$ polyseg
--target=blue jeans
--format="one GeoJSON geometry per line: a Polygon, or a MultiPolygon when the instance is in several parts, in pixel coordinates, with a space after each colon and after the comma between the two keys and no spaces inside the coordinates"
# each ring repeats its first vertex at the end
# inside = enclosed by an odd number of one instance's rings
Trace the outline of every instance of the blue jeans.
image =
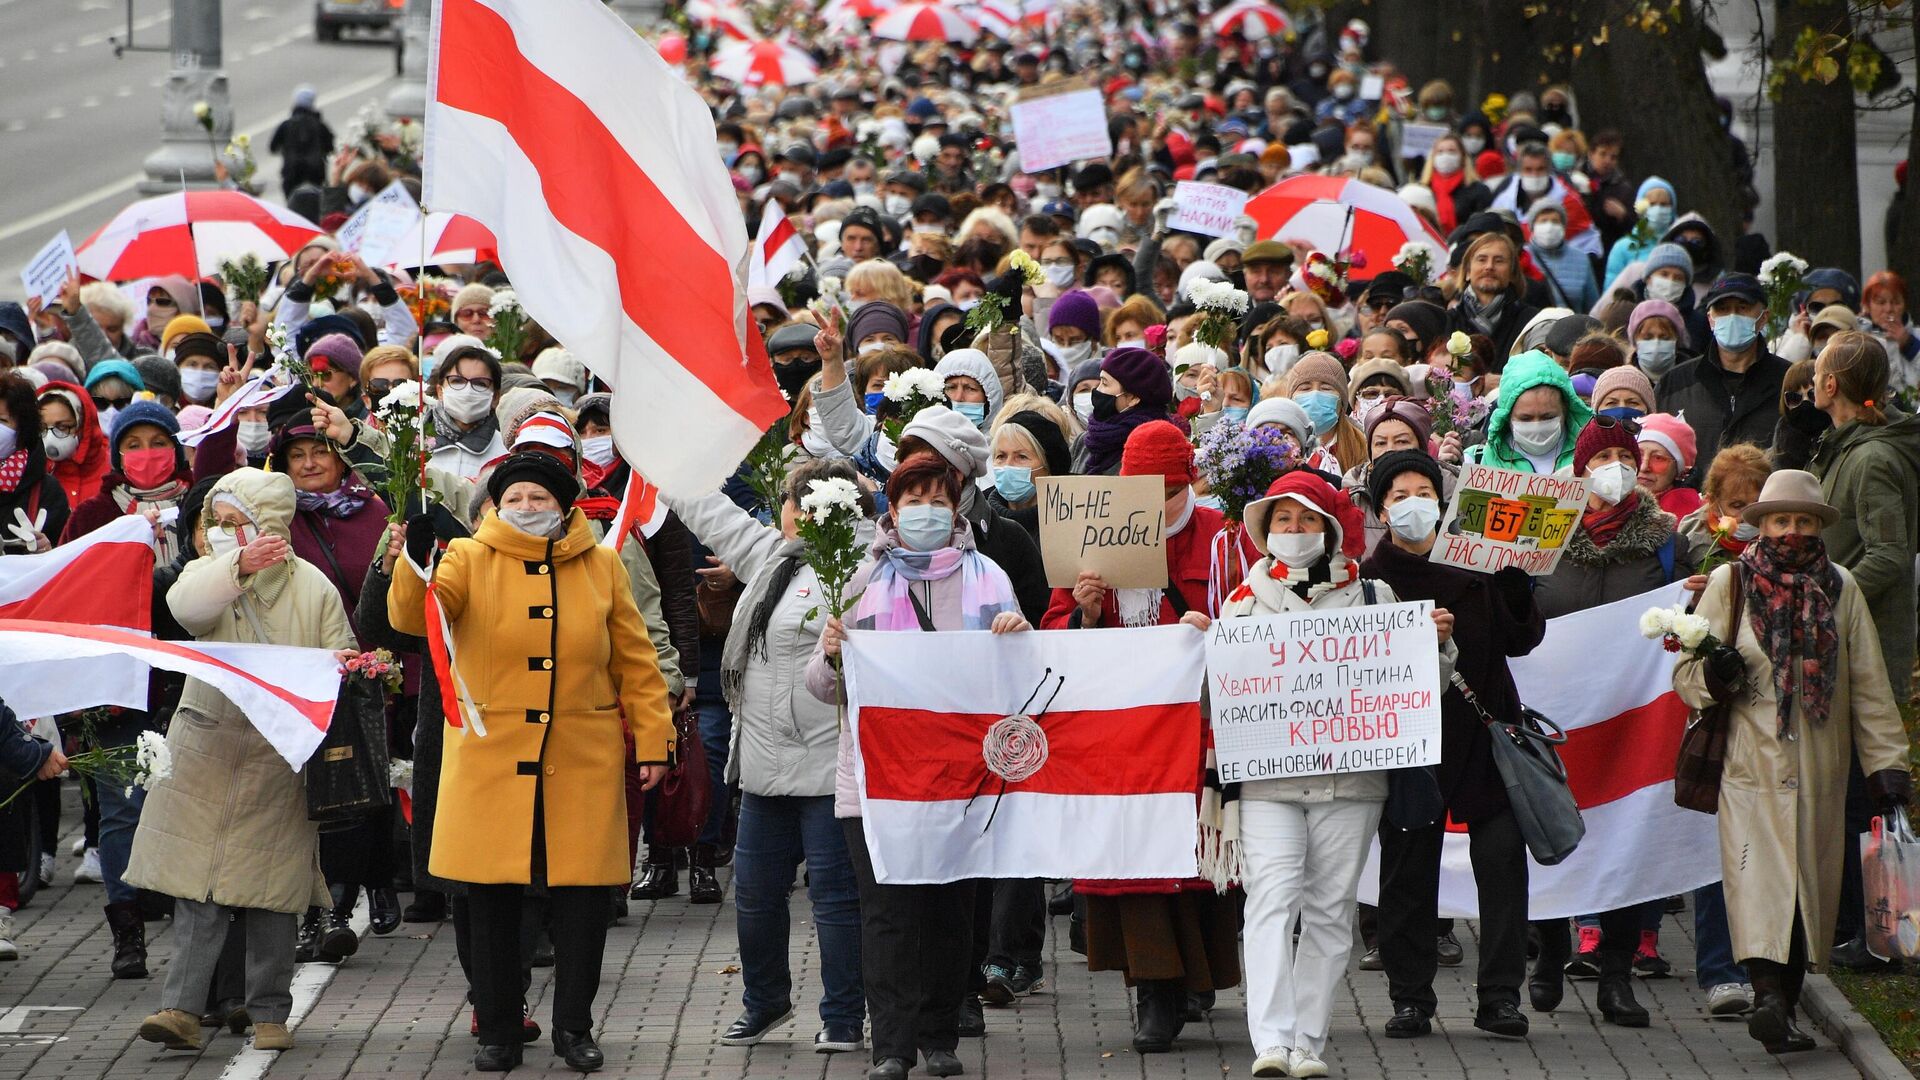
{"type": "Polygon", "coordinates": [[[865,1015],[860,953],[860,913],[855,879],[843,832],[833,813],[833,796],[775,797],[745,793],[742,800],[733,867],[733,873],[744,992],[743,1005],[751,1013],[779,1015],[791,1006],[792,978],[788,960],[790,931],[789,900],[797,867],[804,857],[808,873],[808,886],[820,950],[823,997],[818,1011],[824,1023],[859,1028],[865,1015]]]}
{"type": "Polygon", "coordinates": [[[704,749],[710,777],[711,804],[709,814],[697,842],[718,848],[722,843],[731,809],[731,792],[725,783],[732,719],[724,698],[696,695],[694,706],[698,722],[698,732],[704,749]]]}
{"type": "Polygon", "coordinates": [[[1704,990],[1722,984],[1747,982],[1746,974],[1733,955],[1722,883],[1716,882],[1698,889],[1693,892],[1697,976],[1699,987],[1704,990]]]}
{"type": "MultiPolygon", "coordinates": [[[[108,903],[117,903],[137,899],[138,889],[122,880],[130,859],[132,845],[146,794],[145,788],[134,786],[129,795],[125,784],[117,785],[109,781],[89,785],[97,800],[99,809],[98,852],[108,903]]],[[[131,745],[144,727],[136,722],[98,728],[97,734],[101,747],[131,745]]]]}

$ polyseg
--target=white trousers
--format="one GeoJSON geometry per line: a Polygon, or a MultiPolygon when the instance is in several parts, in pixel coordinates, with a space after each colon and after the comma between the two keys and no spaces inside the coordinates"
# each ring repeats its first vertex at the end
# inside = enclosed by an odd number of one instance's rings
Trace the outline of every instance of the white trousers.
{"type": "Polygon", "coordinates": [[[1239,805],[1246,899],[1243,932],[1248,1023],[1255,1052],[1274,1047],[1303,1048],[1319,1056],[1326,1044],[1335,994],[1345,974],[1351,948],[1357,884],[1384,807],[1380,801],[1335,800],[1327,803],[1290,803],[1243,800],[1239,805]],[[1291,933],[1297,915],[1301,927],[1297,950],[1291,933]]]}

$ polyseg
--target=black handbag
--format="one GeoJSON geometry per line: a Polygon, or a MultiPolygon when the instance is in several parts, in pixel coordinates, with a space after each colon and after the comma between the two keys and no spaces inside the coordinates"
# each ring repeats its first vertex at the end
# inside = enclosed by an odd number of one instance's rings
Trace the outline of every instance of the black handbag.
{"type": "Polygon", "coordinates": [[[1566,743],[1565,732],[1543,715],[1522,705],[1519,722],[1502,722],[1489,715],[1457,671],[1450,682],[1486,724],[1491,739],[1493,760],[1502,778],[1519,831],[1535,861],[1544,866],[1556,865],[1572,854],[1585,834],[1584,822],[1569,787],[1566,770],[1554,747],[1566,743]]]}
{"type": "Polygon", "coordinates": [[[1386,823],[1402,832],[1428,827],[1439,821],[1445,813],[1446,808],[1433,766],[1413,766],[1387,771],[1388,793],[1383,812],[1386,823]]]}
{"type": "Polygon", "coordinates": [[[353,828],[367,816],[390,806],[393,798],[384,697],[381,682],[356,675],[344,676],[340,694],[324,740],[304,767],[309,817],[324,832],[353,828]]]}

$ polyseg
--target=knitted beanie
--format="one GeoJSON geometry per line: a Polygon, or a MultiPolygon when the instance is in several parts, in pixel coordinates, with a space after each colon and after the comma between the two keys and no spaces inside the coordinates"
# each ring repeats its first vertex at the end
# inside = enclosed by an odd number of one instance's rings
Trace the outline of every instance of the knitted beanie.
{"type": "Polygon", "coordinates": [[[1128,437],[1123,449],[1120,476],[1159,475],[1169,482],[1190,483],[1196,478],[1193,448],[1177,427],[1168,421],[1156,420],[1140,425],[1128,437]]]}
{"type": "Polygon", "coordinates": [[[1421,450],[1398,450],[1382,455],[1371,463],[1368,480],[1368,495],[1375,512],[1384,520],[1386,515],[1383,502],[1395,479],[1406,472],[1418,472],[1430,480],[1441,505],[1445,505],[1443,472],[1438,460],[1421,450]]]}
{"type": "Polygon", "coordinates": [[[330,368],[342,371],[358,382],[364,353],[355,340],[343,333],[333,333],[320,338],[307,350],[306,359],[318,374],[330,368]]]}
{"type": "Polygon", "coordinates": [[[1646,406],[1651,408],[1656,400],[1653,385],[1644,372],[1634,366],[1620,366],[1607,369],[1596,377],[1591,400],[1597,410],[1604,399],[1614,390],[1627,389],[1638,395],[1646,406]]]}
{"type": "Polygon", "coordinates": [[[1082,289],[1074,289],[1063,294],[1055,300],[1047,315],[1048,326],[1069,326],[1082,330],[1089,340],[1097,342],[1101,339],[1101,321],[1097,302],[1092,295],[1082,289]]]}
{"type": "Polygon", "coordinates": [[[1140,398],[1143,405],[1164,407],[1173,398],[1172,381],[1167,363],[1160,357],[1142,348],[1127,347],[1111,350],[1101,362],[1101,371],[1114,376],[1126,391],[1140,398]]]}
{"type": "Polygon", "coordinates": [[[1644,417],[1640,420],[1641,430],[1639,440],[1641,444],[1652,443],[1658,445],[1676,460],[1682,473],[1691,469],[1696,461],[1697,451],[1696,433],[1683,417],[1670,414],[1658,413],[1644,417]]]}
{"type": "Polygon", "coordinates": [[[1596,417],[1581,430],[1577,439],[1572,464],[1575,476],[1586,476],[1588,463],[1600,451],[1610,448],[1626,449],[1631,454],[1636,469],[1640,460],[1638,441],[1627,424],[1604,417],[1596,417]]]}
{"type": "Polygon", "coordinates": [[[1289,397],[1313,383],[1319,382],[1338,387],[1342,410],[1346,407],[1350,398],[1347,371],[1338,358],[1329,352],[1316,351],[1305,354],[1289,371],[1287,377],[1287,393],[1289,397]]]}

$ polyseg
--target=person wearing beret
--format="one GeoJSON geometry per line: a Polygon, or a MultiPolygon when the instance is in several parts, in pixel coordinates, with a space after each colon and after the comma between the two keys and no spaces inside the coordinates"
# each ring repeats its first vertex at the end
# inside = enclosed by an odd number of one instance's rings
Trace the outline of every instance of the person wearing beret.
{"type": "MultiPolygon", "coordinates": [[[[554,1051],[576,1070],[591,1071],[605,1062],[590,1030],[613,891],[630,879],[626,842],[623,726],[631,731],[644,787],[656,787],[674,758],[675,741],[666,684],[616,551],[597,544],[584,512],[573,506],[579,483],[563,463],[548,454],[521,451],[505,458],[486,481],[495,510],[481,520],[472,538],[452,541],[431,572],[434,599],[445,622],[461,731],[445,736],[430,868],[435,876],[467,883],[474,999],[481,1046],[474,1063],[480,1071],[504,1071],[519,1063],[522,1051],[520,924],[523,893],[530,884],[547,886],[556,963],[553,1026],[554,1051]]],[[[423,516],[408,524],[405,570],[397,570],[387,599],[390,622],[401,633],[428,637],[427,581],[420,575],[434,548],[432,521],[423,516]]]]}

